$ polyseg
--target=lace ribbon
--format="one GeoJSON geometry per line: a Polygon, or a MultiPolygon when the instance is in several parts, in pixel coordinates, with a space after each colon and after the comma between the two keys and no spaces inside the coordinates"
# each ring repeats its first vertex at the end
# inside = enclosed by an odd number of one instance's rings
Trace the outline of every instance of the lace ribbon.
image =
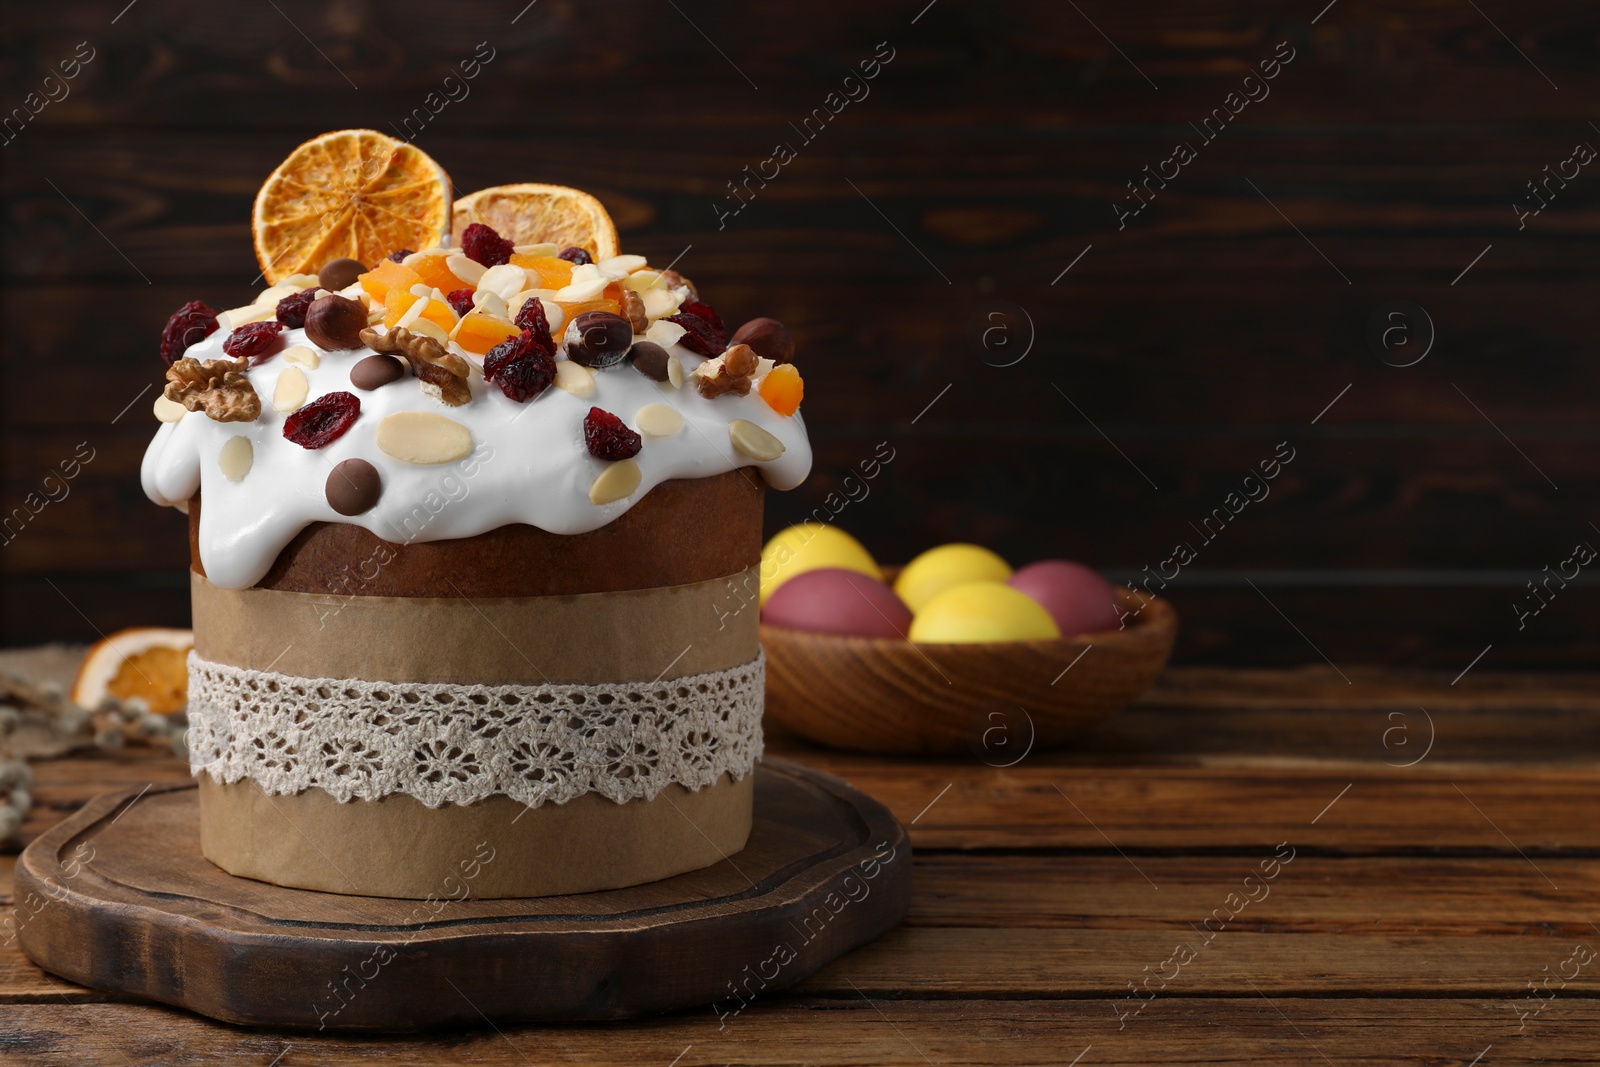
{"type": "Polygon", "coordinates": [[[761,757],[765,655],[736,668],[656,682],[473,686],[299,677],[208,662],[191,653],[189,660],[189,745],[192,776],[208,773],[220,784],[252,779],[269,795],[290,795],[315,786],[342,802],[406,793],[432,809],[445,804],[467,804],[498,794],[530,806],[568,801],[585,793],[598,793],[616,802],[653,798],[673,782],[696,791],[726,774],[741,780],[761,757]]]}

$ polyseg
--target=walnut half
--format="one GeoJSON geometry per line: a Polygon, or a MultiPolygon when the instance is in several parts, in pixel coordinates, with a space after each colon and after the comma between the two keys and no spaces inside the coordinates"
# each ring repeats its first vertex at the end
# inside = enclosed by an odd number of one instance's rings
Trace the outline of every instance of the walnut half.
{"type": "Polygon", "coordinates": [[[220,422],[249,422],[259,418],[261,407],[259,396],[244,374],[249,365],[247,359],[202,361],[186,357],[175,360],[167,372],[167,383],[162,393],[167,399],[181,404],[189,411],[202,411],[212,420],[220,422]]]}
{"type": "Polygon", "coordinates": [[[375,352],[402,355],[406,357],[424,392],[451,406],[461,406],[471,401],[471,392],[467,381],[471,367],[464,359],[448,351],[435,338],[400,327],[393,328],[383,335],[370,327],[361,331],[361,340],[375,352]]]}

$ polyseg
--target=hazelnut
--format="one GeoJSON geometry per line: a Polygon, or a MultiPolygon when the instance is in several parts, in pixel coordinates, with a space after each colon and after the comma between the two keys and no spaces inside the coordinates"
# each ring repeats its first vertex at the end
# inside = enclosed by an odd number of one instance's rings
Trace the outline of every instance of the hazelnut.
{"type": "Polygon", "coordinates": [[[698,291],[690,280],[675,270],[669,268],[660,272],[663,282],[669,290],[687,289],[687,300],[699,300],[698,291]]]}
{"type": "Polygon", "coordinates": [[[730,339],[730,344],[745,344],[752,348],[759,357],[772,360],[776,365],[792,362],[794,350],[793,339],[784,324],[774,318],[762,317],[748,321],[736,331],[730,339]]]}
{"type": "Polygon", "coordinates": [[[359,301],[332,294],[317,298],[307,309],[305,327],[307,338],[326,351],[355,349],[363,347],[360,334],[368,325],[366,311],[359,301]]]}

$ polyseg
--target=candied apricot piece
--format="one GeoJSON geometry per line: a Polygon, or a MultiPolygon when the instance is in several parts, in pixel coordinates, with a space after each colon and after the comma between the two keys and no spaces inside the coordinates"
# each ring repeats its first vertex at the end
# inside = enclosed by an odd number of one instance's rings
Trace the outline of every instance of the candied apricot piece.
{"type": "MultiPolygon", "coordinates": [[[[389,303],[385,305],[384,325],[391,329],[400,324],[400,320],[408,314],[419,299],[414,293],[394,291],[389,303]]],[[[430,319],[447,332],[453,329],[459,319],[454,310],[445,303],[430,299],[416,317],[430,319]]]]}
{"type": "Polygon", "coordinates": [[[620,315],[620,305],[617,301],[605,299],[594,299],[589,301],[568,302],[554,301],[565,313],[565,322],[570,323],[577,315],[592,311],[602,311],[620,315]]]}
{"type": "Polygon", "coordinates": [[[531,270],[538,274],[540,280],[537,288],[558,289],[570,285],[573,263],[553,256],[538,257],[513,253],[510,263],[531,270]]]}
{"type": "Polygon", "coordinates": [[[386,259],[379,263],[374,269],[359,276],[358,281],[363,289],[374,302],[386,304],[388,293],[392,290],[399,292],[408,292],[410,287],[423,281],[416,271],[397,262],[386,259]]]}
{"type": "Polygon", "coordinates": [[[482,355],[501,342],[521,334],[521,328],[474,310],[462,318],[452,337],[454,341],[467,351],[482,355]]]}
{"type": "Polygon", "coordinates": [[[456,276],[447,266],[447,257],[442,255],[424,256],[414,263],[411,268],[419,277],[422,283],[447,294],[463,287],[472,288],[467,281],[456,276]]]}
{"type": "Polygon", "coordinates": [[[389,298],[384,303],[385,312],[383,322],[386,327],[391,329],[395,327],[399,320],[419,298],[414,294],[396,287],[389,298]]]}
{"type": "Polygon", "coordinates": [[[762,378],[759,387],[760,396],[779,415],[792,416],[799,407],[804,393],[803,380],[797,369],[791,364],[782,364],[775,367],[762,378]]]}

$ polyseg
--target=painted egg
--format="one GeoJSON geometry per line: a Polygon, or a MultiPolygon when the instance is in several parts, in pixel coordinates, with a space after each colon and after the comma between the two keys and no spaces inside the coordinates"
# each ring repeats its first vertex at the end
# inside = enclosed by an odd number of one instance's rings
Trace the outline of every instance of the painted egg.
{"type": "Polygon", "coordinates": [[[1082,564],[1065,560],[1044,560],[1025,566],[1012,575],[1007,584],[1038,602],[1052,617],[1063,635],[1070,636],[1118,629],[1121,624],[1121,608],[1112,585],[1096,571],[1082,564]]]}
{"type": "Polygon", "coordinates": [[[785,528],[769,540],[762,551],[760,575],[760,602],[764,606],[775,590],[789,580],[802,573],[823,568],[841,568],[861,573],[877,580],[882,578],[881,569],[860,542],[838,528],[812,522],[807,522],[785,528]]]}
{"type": "Polygon", "coordinates": [[[1047,611],[1032,598],[998,581],[980,581],[952,587],[936,595],[915,614],[909,636],[912,641],[926,643],[973,643],[1058,639],[1060,631],[1047,611]]]}
{"type": "Polygon", "coordinates": [[[762,609],[761,618],[765,624],[812,632],[882,638],[905,639],[912,622],[911,612],[887,584],[853,570],[838,568],[822,568],[801,574],[785,582],[772,595],[762,609]]]}
{"type": "Polygon", "coordinates": [[[914,558],[899,574],[894,585],[895,591],[915,613],[940,593],[955,586],[982,581],[1005,582],[1013,572],[1005,560],[988,549],[973,544],[946,544],[926,551],[914,558]]]}

